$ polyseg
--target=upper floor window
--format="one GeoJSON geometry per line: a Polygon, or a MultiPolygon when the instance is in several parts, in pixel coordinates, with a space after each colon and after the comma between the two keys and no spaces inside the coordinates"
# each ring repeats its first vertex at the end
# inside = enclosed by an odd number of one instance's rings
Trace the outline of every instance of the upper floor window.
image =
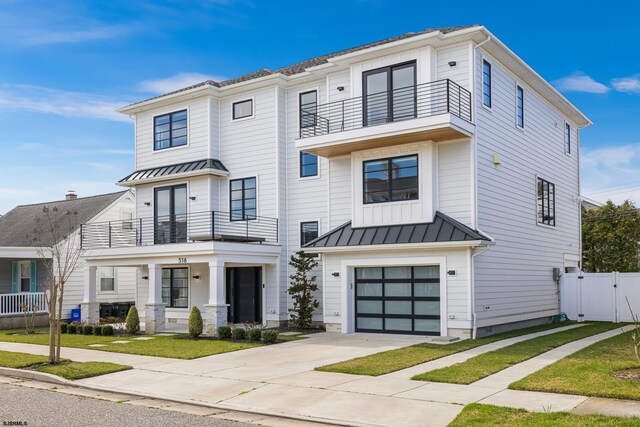
{"type": "Polygon", "coordinates": [[[537,178],[537,222],[544,225],[555,226],[555,185],[541,178],[537,178]]]}
{"type": "Polygon", "coordinates": [[[482,78],[483,92],[482,90],[483,96],[483,105],[490,108],[492,107],[492,77],[491,64],[485,60],[483,60],[483,71],[482,78]]]}
{"type": "Polygon", "coordinates": [[[317,123],[317,91],[315,90],[304,92],[299,94],[299,117],[300,125],[299,123],[301,129],[311,127],[315,127],[317,123]]]}
{"type": "Polygon", "coordinates": [[[404,156],[363,162],[363,180],[364,202],[365,204],[418,199],[418,155],[404,156]]]}
{"type": "Polygon", "coordinates": [[[364,126],[369,126],[396,121],[415,118],[417,113],[416,72],[416,62],[410,62],[376,69],[363,72],[363,94],[364,126]]]}
{"type": "Polygon", "coordinates": [[[97,269],[97,274],[99,278],[100,287],[100,291],[105,292],[111,292],[115,291],[115,267],[101,267],[97,269]]]}
{"type": "Polygon", "coordinates": [[[187,110],[183,110],[154,117],[154,149],[157,150],[186,145],[187,143],[187,110]]]}
{"type": "Polygon", "coordinates": [[[318,221],[310,221],[308,222],[302,222],[300,226],[300,245],[303,246],[308,243],[314,240],[318,237],[319,233],[319,226],[318,221]]]}
{"type": "Polygon", "coordinates": [[[524,128],[524,91],[522,87],[518,86],[516,88],[516,122],[518,127],[524,128]]]}
{"type": "Polygon", "coordinates": [[[233,103],[232,107],[233,111],[233,118],[234,120],[253,116],[253,99],[245,100],[233,103]]]}
{"type": "Polygon", "coordinates": [[[569,123],[566,123],[565,126],[564,139],[565,149],[565,153],[570,154],[571,152],[571,127],[569,123]]]}
{"type": "Polygon", "coordinates": [[[256,203],[257,198],[256,193],[256,179],[255,177],[232,180],[230,182],[230,195],[231,217],[231,221],[246,220],[251,220],[256,219],[257,206],[256,203]]]}
{"type": "Polygon", "coordinates": [[[309,177],[318,175],[318,159],[316,155],[300,151],[300,177],[309,177]]]}

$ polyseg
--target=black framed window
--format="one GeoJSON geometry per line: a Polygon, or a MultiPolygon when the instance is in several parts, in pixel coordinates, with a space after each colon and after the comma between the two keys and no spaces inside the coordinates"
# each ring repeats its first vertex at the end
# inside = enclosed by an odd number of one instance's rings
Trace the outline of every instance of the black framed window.
{"type": "Polygon", "coordinates": [[[415,118],[417,109],[416,74],[416,63],[413,61],[406,63],[393,65],[363,72],[363,125],[368,126],[415,118]]]}
{"type": "Polygon", "coordinates": [[[418,199],[418,155],[405,156],[367,161],[363,162],[363,180],[364,202],[366,204],[418,199]]]}
{"type": "Polygon", "coordinates": [[[571,152],[571,128],[570,124],[566,123],[565,126],[564,140],[565,146],[565,153],[570,154],[571,152]]]}
{"type": "Polygon", "coordinates": [[[485,60],[483,60],[483,72],[482,76],[483,92],[483,105],[484,105],[490,108],[492,107],[492,75],[491,64],[485,60]]]}
{"type": "Polygon", "coordinates": [[[188,285],[188,268],[162,268],[162,300],[168,307],[175,308],[188,308],[188,294],[189,290],[188,285]]]}
{"type": "Polygon", "coordinates": [[[187,241],[187,226],[188,222],[187,203],[187,188],[186,184],[172,186],[155,188],[154,191],[154,244],[179,243],[183,243],[187,241]]]}
{"type": "Polygon", "coordinates": [[[154,117],[154,150],[158,150],[186,145],[187,143],[187,109],[154,117]]]}
{"type": "Polygon", "coordinates": [[[233,111],[233,118],[234,120],[253,116],[253,100],[251,99],[246,100],[240,101],[233,103],[232,107],[233,111]]]}
{"type": "Polygon", "coordinates": [[[300,245],[303,246],[308,243],[315,239],[319,236],[319,226],[318,221],[311,221],[307,222],[302,222],[300,225],[300,245]]]}
{"type": "Polygon", "coordinates": [[[300,151],[300,177],[304,177],[317,176],[318,174],[318,159],[316,155],[300,151]]]}
{"type": "Polygon", "coordinates": [[[524,129],[524,91],[522,87],[518,86],[516,88],[516,118],[517,126],[524,129]]]}
{"type": "Polygon", "coordinates": [[[537,178],[537,222],[544,225],[555,226],[555,185],[541,178],[537,178]]]}
{"type": "Polygon", "coordinates": [[[315,127],[317,123],[317,91],[315,90],[304,92],[299,94],[299,118],[300,122],[299,124],[301,129],[311,127],[315,127]]]}
{"type": "Polygon", "coordinates": [[[246,220],[251,220],[256,219],[257,211],[257,196],[256,179],[255,177],[232,180],[230,182],[230,193],[231,221],[246,220]]]}

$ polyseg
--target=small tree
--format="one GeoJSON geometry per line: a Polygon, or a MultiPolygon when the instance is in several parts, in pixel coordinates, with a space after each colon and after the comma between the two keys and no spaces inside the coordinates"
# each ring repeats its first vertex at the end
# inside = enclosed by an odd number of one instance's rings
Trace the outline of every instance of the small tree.
{"type": "Polygon", "coordinates": [[[188,323],[188,334],[190,338],[195,339],[199,337],[203,332],[203,321],[201,313],[197,306],[193,306],[190,312],[188,323]]]}
{"type": "Polygon", "coordinates": [[[136,333],[140,330],[140,323],[137,309],[135,306],[131,306],[128,312],[125,324],[125,328],[128,334],[132,335],[136,333]]]}
{"type": "Polygon", "coordinates": [[[317,300],[313,297],[313,293],[319,290],[315,281],[316,277],[307,274],[319,264],[314,258],[301,251],[298,251],[290,257],[290,264],[295,270],[295,274],[290,276],[290,285],[288,292],[292,297],[294,306],[290,311],[291,323],[296,327],[302,329],[310,328],[312,324],[312,317],[314,310],[318,308],[319,304],[317,300]]]}
{"type": "Polygon", "coordinates": [[[625,296],[626,301],[630,312],[631,317],[633,321],[633,329],[631,334],[631,338],[633,342],[634,350],[634,354],[639,365],[640,363],[640,317],[633,311],[630,303],[628,297],[625,296]]]}

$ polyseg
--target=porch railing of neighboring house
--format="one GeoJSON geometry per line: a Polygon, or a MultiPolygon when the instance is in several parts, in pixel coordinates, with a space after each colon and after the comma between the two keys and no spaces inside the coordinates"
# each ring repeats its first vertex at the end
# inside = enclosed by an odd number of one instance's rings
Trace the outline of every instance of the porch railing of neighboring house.
{"type": "Polygon", "coordinates": [[[48,311],[45,292],[22,292],[20,293],[0,294],[0,316],[5,315],[17,315],[25,313],[43,313],[48,311]]]}
{"type": "Polygon", "coordinates": [[[471,92],[449,79],[445,79],[417,85],[414,85],[376,93],[318,105],[314,104],[301,105],[300,130],[300,138],[304,138],[340,132],[365,127],[418,118],[429,117],[449,113],[471,123],[471,92]]]}
{"type": "Polygon", "coordinates": [[[82,224],[80,228],[82,248],[90,249],[157,245],[161,244],[218,241],[236,242],[258,244],[278,244],[278,219],[274,218],[255,216],[248,217],[241,214],[216,211],[210,211],[132,219],[127,220],[82,224]]]}

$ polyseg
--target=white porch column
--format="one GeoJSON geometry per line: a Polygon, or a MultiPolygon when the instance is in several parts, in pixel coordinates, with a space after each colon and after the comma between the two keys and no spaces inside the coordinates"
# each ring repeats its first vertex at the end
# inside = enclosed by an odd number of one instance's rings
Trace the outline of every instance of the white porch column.
{"type": "Polygon", "coordinates": [[[204,325],[204,330],[205,334],[212,336],[217,334],[217,327],[227,324],[227,308],[225,292],[224,271],[224,263],[221,259],[209,263],[209,303],[204,305],[204,311],[203,315],[204,325]]]}
{"type": "Polygon", "coordinates": [[[148,274],[149,296],[147,303],[145,306],[145,333],[155,333],[165,329],[165,305],[162,301],[162,265],[158,264],[148,264],[148,274]]]}
{"type": "Polygon", "coordinates": [[[97,267],[93,266],[86,266],[84,274],[84,295],[83,300],[81,303],[81,322],[89,324],[94,324],[99,322],[99,304],[96,300],[96,287],[97,267]]]}

